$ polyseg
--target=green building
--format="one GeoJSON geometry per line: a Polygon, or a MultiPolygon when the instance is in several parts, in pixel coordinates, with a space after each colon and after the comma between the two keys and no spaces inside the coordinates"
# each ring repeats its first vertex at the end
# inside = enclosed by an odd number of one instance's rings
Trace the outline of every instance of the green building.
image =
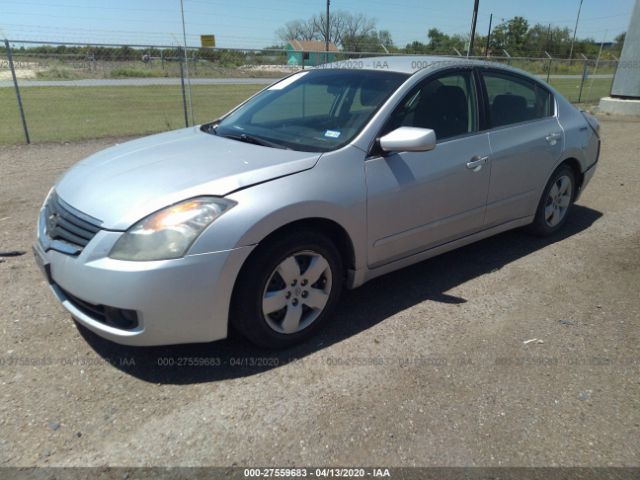
{"type": "Polygon", "coordinates": [[[315,66],[330,62],[335,62],[337,49],[333,43],[329,43],[329,51],[325,52],[325,43],[321,41],[311,41],[289,40],[287,44],[287,61],[288,65],[307,66],[315,66]]]}

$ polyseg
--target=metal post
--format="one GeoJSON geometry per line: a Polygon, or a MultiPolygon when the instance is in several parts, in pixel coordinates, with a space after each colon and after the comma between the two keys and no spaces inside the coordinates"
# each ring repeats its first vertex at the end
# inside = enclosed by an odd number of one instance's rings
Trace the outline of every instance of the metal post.
{"type": "Polygon", "coordinates": [[[184,77],[183,58],[180,58],[179,61],[180,70],[181,88],[183,104],[184,115],[185,123],[185,127],[189,126],[188,114],[186,96],[184,77]]]}
{"type": "Polygon", "coordinates": [[[487,38],[486,42],[485,53],[485,57],[488,57],[488,54],[490,42],[490,38],[492,25],[492,18],[493,14],[491,12],[490,17],[489,26],[487,38]]]}
{"type": "Polygon", "coordinates": [[[552,63],[552,57],[547,51],[543,52],[547,55],[548,59],[547,76],[546,82],[549,83],[550,78],[550,74],[552,63]]]}
{"type": "Polygon", "coordinates": [[[473,52],[473,47],[476,28],[477,16],[479,4],[479,0],[475,0],[474,4],[474,8],[472,18],[472,22],[469,45],[466,56],[469,57],[473,52]]]}
{"type": "Polygon", "coordinates": [[[511,65],[511,56],[507,50],[505,49],[503,49],[503,52],[508,59],[507,62],[508,65],[511,65]]]}
{"type": "Polygon", "coordinates": [[[8,40],[6,39],[4,40],[8,61],[12,75],[14,85],[19,109],[24,132],[26,143],[30,145],[30,139],[27,125],[23,106],[16,75],[13,60],[11,48],[8,40]]]}
{"type": "Polygon", "coordinates": [[[189,74],[188,57],[187,46],[185,21],[183,4],[183,0],[180,0],[180,4],[182,24],[183,35],[184,49],[185,73],[186,73],[188,88],[188,94],[189,106],[191,117],[191,123],[195,125],[193,108],[192,102],[192,98],[191,83],[189,74]]]}
{"type": "Polygon", "coordinates": [[[588,74],[588,62],[586,59],[584,62],[584,66],[581,81],[579,92],[578,100],[577,104],[581,102],[582,93],[584,84],[588,74]]]}
{"type": "MultiPolygon", "coordinates": [[[[593,76],[597,75],[597,73],[602,52],[603,51],[604,41],[608,32],[606,29],[601,42],[601,43],[598,55],[595,63],[594,70],[592,74],[593,76]]],[[[591,82],[590,82],[588,91],[587,95],[590,99],[591,97],[591,92],[593,85],[593,78],[591,82]]]]}

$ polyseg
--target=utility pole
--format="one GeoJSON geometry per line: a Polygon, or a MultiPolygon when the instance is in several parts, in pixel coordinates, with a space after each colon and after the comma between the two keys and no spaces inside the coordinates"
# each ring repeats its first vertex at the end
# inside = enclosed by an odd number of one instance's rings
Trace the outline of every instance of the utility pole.
{"type": "Polygon", "coordinates": [[[575,26],[569,54],[569,60],[571,61],[573,53],[574,45],[574,44],[576,37],[579,19],[583,0],[580,0],[575,26]]]}
{"type": "Polygon", "coordinates": [[[490,17],[489,25],[486,43],[485,52],[485,57],[488,57],[489,46],[490,44],[490,39],[492,24],[492,14],[491,12],[490,17]]]}
{"type": "Polygon", "coordinates": [[[551,40],[551,24],[549,24],[548,27],[547,33],[546,44],[545,48],[546,48],[545,52],[549,50],[550,50],[551,40]]]}
{"type": "Polygon", "coordinates": [[[478,9],[479,5],[479,0],[475,0],[474,3],[474,8],[472,18],[472,22],[470,38],[469,46],[467,52],[467,57],[469,57],[473,50],[473,48],[476,26],[478,9]]]}
{"type": "Polygon", "coordinates": [[[325,39],[325,63],[328,63],[328,57],[330,38],[330,0],[327,0],[326,5],[326,16],[325,39]]]}

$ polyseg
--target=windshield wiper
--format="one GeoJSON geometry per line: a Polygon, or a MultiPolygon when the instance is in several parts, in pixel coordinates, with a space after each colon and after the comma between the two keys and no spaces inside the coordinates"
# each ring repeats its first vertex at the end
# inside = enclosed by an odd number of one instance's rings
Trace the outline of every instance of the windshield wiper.
{"type": "Polygon", "coordinates": [[[269,141],[259,137],[257,137],[243,133],[239,135],[220,135],[220,136],[240,141],[247,143],[274,148],[285,149],[289,150],[290,148],[280,144],[269,141]]]}

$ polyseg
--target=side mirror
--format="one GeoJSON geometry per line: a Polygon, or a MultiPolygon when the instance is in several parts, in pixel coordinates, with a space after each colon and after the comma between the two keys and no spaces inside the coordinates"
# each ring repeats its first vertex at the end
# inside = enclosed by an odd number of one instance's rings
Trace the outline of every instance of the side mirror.
{"type": "Polygon", "coordinates": [[[379,139],[381,150],[388,152],[395,152],[406,151],[419,152],[433,150],[436,146],[436,136],[434,130],[430,129],[404,126],[396,129],[379,139]]]}

